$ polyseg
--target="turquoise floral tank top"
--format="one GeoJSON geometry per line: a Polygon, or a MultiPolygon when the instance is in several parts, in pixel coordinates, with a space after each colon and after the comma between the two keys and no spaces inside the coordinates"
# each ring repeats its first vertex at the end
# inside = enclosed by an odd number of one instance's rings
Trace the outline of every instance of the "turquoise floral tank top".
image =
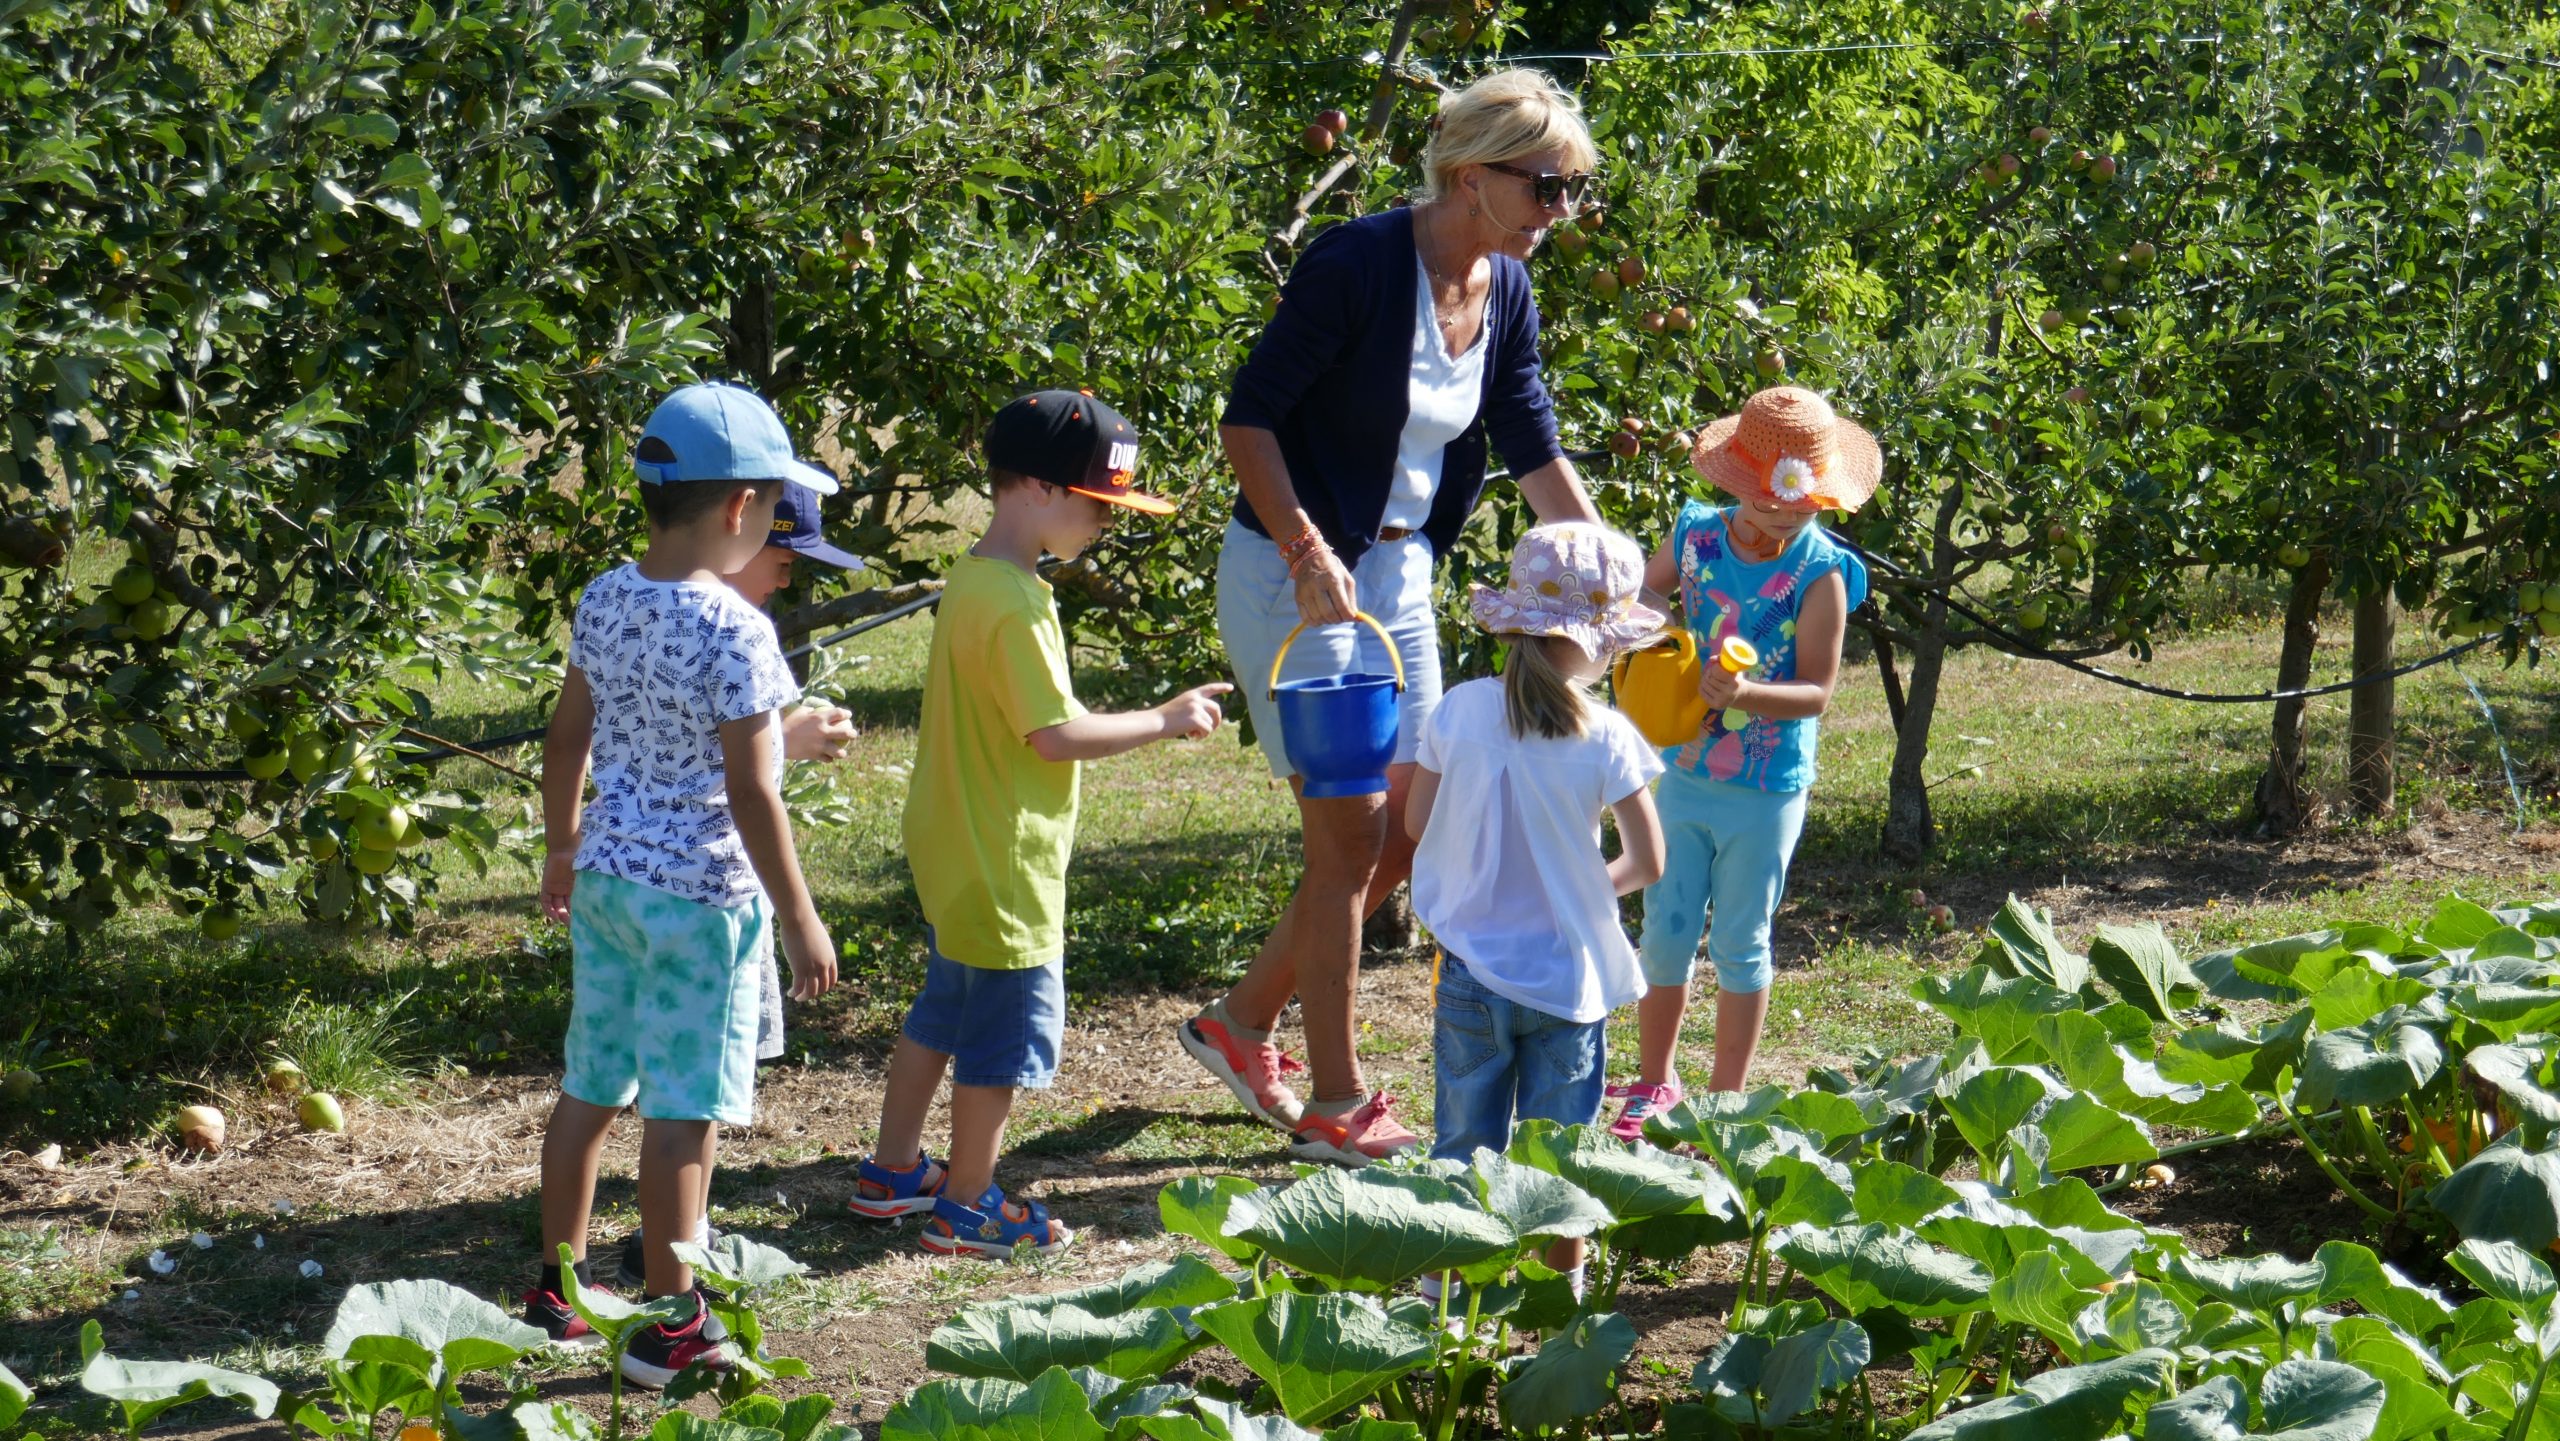
{"type": "MultiPolygon", "coordinates": [[[[1869,579],[1864,560],[1832,539],[1817,522],[1803,527],[1779,555],[1766,563],[1743,560],[1730,546],[1726,528],[1732,508],[1687,501],[1674,524],[1673,543],[1678,562],[1681,605],[1702,657],[1710,663],[1726,637],[1738,633],[1758,650],[1760,661],[1747,678],[1771,683],[1796,679],[1798,616],[1803,597],[1820,578],[1837,570],[1845,581],[1847,609],[1854,611],[1868,595],[1869,579]]],[[[1727,712],[1714,711],[1697,738],[1662,752],[1666,766],[1772,793],[1809,789],[1815,780],[1818,718],[1782,720],[1752,716],[1729,728],[1727,712]]]]}

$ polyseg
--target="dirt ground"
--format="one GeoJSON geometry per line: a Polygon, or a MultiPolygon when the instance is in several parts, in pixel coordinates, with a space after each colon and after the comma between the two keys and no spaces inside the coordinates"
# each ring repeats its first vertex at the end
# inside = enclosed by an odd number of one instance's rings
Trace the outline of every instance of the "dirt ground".
{"type": "MultiPolygon", "coordinates": [[[[422,1105],[361,1110],[344,1137],[302,1133],[276,1105],[235,1097],[232,1146],[217,1158],[189,1161],[153,1144],[108,1148],[47,1170],[25,1156],[0,1157],[0,1229],[59,1227],[76,1260],[124,1277],[135,1297],[44,1317],[0,1350],[51,1354],[91,1314],[119,1354],[257,1360],[258,1350],[316,1342],[346,1284],[434,1276],[498,1298],[520,1289],[532,1259],[539,1142],[552,1087],[547,1076],[445,1077],[422,1105]],[[164,1278],[147,1263],[156,1246],[182,1263],[164,1278]],[[302,1257],[322,1265],[315,1280],[282,1263],[302,1257]],[[215,1244],[198,1252],[187,1238],[200,1230],[215,1244]]],[[[813,1283],[775,1306],[773,1351],[808,1359],[815,1376],[777,1391],[826,1390],[873,1436],[887,1407],[925,1379],[924,1338],[967,1299],[1082,1284],[1173,1253],[1154,1204],[1163,1182],[1204,1169],[1284,1181],[1291,1172],[1278,1137],[1239,1117],[1172,1041],[1173,1028],[1206,996],[1138,992],[1078,999],[1057,1089],[1038,1097],[1036,1142],[1005,1161],[1008,1188],[1041,1197],[1082,1232],[1065,1259],[1013,1267],[930,1258],[914,1246],[916,1227],[880,1227],[843,1211],[880,1097],[882,1054],[875,1040],[822,1067],[783,1064],[764,1073],[757,1123],[727,1135],[714,1202],[723,1224],[781,1247],[813,1268],[813,1283]]],[[[2287,846],[2201,840],[2176,860],[1947,884],[1963,914],[1984,916],[2009,889],[2080,924],[2161,920],[2397,877],[2452,890],[2471,879],[2548,873],[2559,845],[2549,833],[2516,838],[2489,818],[2437,817],[2394,837],[2338,835],[2287,846]]],[[[2249,1146],[2188,1157],[2170,1189],[2121,1199],[2129,1213],[2183,1230],[2198,1249],[2309,1251],[2333,1235],[2362,1233],[2356,1213],[2288,1146],[2249,1146]]],[[[1731,1247],[1630,1285],[1623,1306],[1644,1336],[1630,1384],[1676,1390],[1719,1333],[1740,1251],[1731,1247]]],[[[1372,1078],[1415,1097],[1428,1096],[1428,966],[1410,959],[1372,966],[1362,984],[1372,1078]]],[[[1825,926],[1853,916],[1871,877],[1809,878],[1785,916],[1780,955],[1803,957],[1825,926]]],[[[625,1123],[610,1150],[598,1253],[607,1256],[629,1211],[637,1126],[625,1123]]],[[[542,1393],[604,1405],[599,1366],[553,1365],[538,1379],[542,1393]]],[[[208,1405],[162,1435],[281,1436],[281,1426],[228,1423],[208,1405]]],[[[1787,1084],[1842,1056],[1766,1053],[1754,1080],[1787,1084]]],[[[1961,966],[1976,942],[1966,933],[1938,941],[1931,965],[1961,966]]],[[[307,1368],[309,1351],[273,1350],[274,1371],[307,1368]]]]}

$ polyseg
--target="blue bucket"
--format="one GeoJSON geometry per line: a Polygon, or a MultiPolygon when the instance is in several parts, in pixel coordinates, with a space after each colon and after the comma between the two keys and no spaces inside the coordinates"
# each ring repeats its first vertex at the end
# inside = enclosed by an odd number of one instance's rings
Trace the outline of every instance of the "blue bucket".
{"type": "Polygon", "coordinates": [[[1393,760],[1399,736],[1399,695],[1404,686],[1404,670],[1394,641],[1373,617],[1361,612],[1355,618],[1377,632],[1396,668],[1393,676],[1362,672],[1282,682],[1277,678],[1288,650],[1306,626],[1301,622],[1284,641],[1272,664],[1270,694],[1276,705],[1285,753],[1303,782],[1303,795],[1320,798],[1381,794],[1389,790],[1387,768],[1393,760]]]}

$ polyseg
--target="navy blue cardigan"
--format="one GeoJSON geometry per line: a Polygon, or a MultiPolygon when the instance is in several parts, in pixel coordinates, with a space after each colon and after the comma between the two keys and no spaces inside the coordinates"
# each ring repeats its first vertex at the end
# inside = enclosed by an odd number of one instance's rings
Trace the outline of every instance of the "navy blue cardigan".
{"type": "MultiPolygon", "coordinates": [[[[1419,278],[1411,209],[1396,208],[1335,225],[1318,236],[1293,266],[1275,312],[1234,381],[1222,423],[1270,430],[1276,435],[1300,504],[1346,567],[1375,544],[1392,485],[1399,442],[1407,421],[1419,278]]],[[[1476,420],[1445,449],[1441,479],[1423,530],[1437,557],[1449,552],[1485,486],[1488,435],[1514,475],[1525,475],[1561,456],[1552,406],[1540,376],[1539,323],[1526,267],[1516,259],[1493,255],[1482,392],[1476,420]]],[[[1248,529],[1268,534],[1240,492],[1233,513],[1248,529]]]]}

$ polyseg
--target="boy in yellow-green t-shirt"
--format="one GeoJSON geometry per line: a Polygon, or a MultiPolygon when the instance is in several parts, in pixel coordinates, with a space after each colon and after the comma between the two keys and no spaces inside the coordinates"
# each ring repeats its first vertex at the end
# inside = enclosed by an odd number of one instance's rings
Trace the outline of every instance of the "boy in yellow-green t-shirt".
{"type": "Polygon", "coordinates": [[[927,981],[909,1011],[890,1067],[877,1145],[860,1167],[852,1211],[875,1220],[931,1213],[921,1244],[934,1253],[1010,1257],[1018,1246],[1049,1254],[1073,1238],[1039,1203],[1008,1200],[993,1175],[1014,1091],[1051,1083],[1064,1033],[1064,885],[1077,813],[1079,764],[1177,736],[1203,737],[1221,725],[1220,683],[1193,688],[1149,711],[1091,714],[1072,695],[1064,636],[1049,587],[1036,571],[1043,552],[1071,560],[1098,538],[1118,506],[1163,515],[1174,507],[1131,488],[1139,437],[1115,409],[1078,391],[1048,390],[1017,398],[996,415],[986,440],[995,511],[982,538],[950,570],[938,609],[902,834],[928,928],[927,981]],[[951,1149],[947,1166],[921,1151],[925,1117],[947,1071],[953,1080],[951,1149]]]}

